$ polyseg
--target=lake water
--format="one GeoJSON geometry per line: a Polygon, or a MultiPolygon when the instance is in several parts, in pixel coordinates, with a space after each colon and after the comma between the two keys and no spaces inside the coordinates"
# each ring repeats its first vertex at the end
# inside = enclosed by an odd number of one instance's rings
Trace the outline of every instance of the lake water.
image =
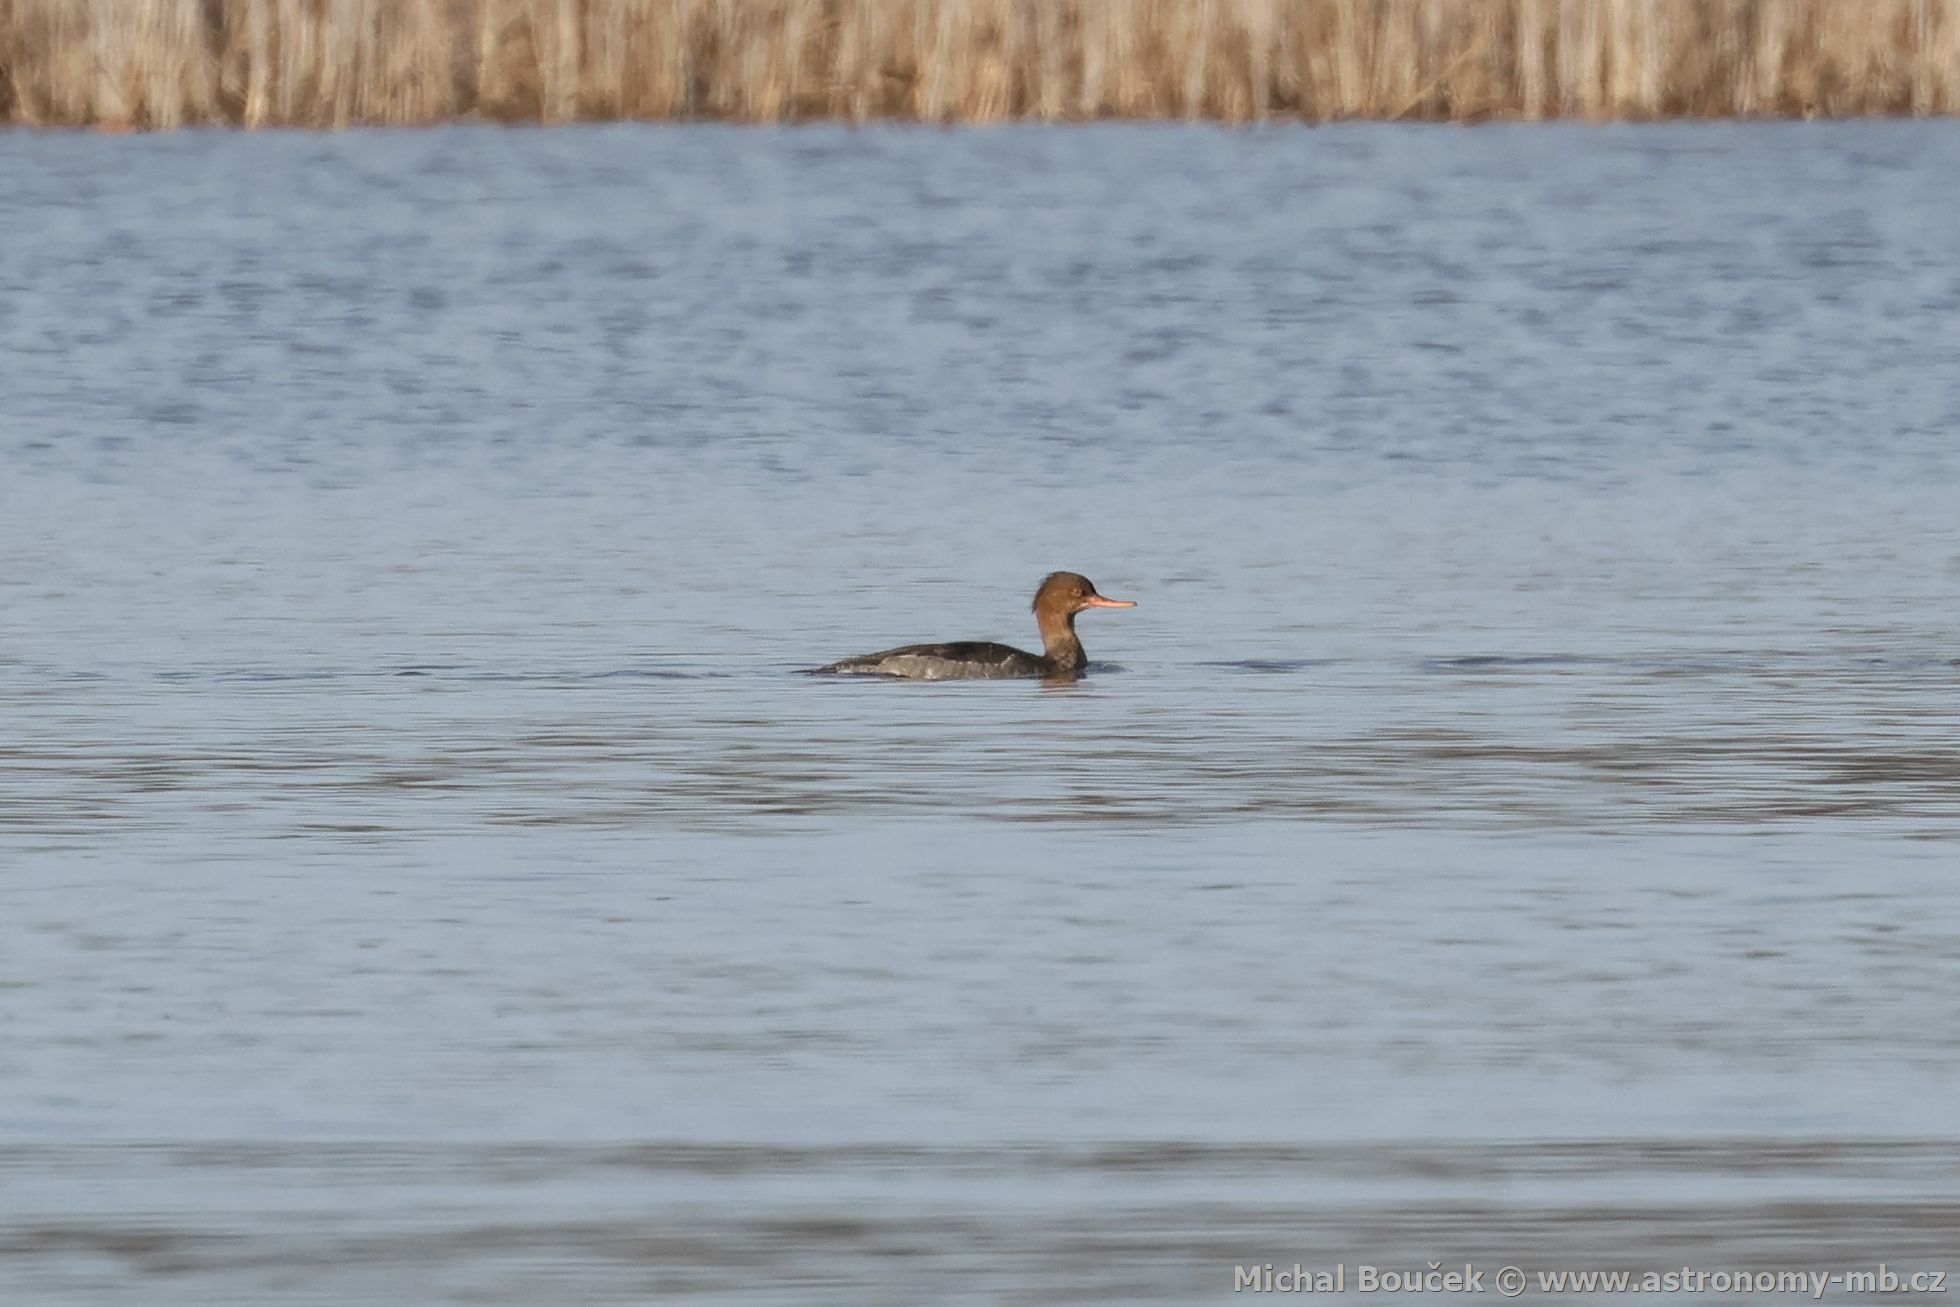
{"type": "Polygon", "coordinates": [[[1240,1265],[1951,1268],[1960,1234],[1960,141],[1945,123],[1775,126],[767,131],[700,127],[0,139],[0,1299],[19,1304],[1227,1301],[1240,1265]],[[1082,618],[1096,673],[1070,687],[811,680],[796,669],[914,639],[1035,639],[1026,599],[1058,567],[1141,606],[1082,618]]]}

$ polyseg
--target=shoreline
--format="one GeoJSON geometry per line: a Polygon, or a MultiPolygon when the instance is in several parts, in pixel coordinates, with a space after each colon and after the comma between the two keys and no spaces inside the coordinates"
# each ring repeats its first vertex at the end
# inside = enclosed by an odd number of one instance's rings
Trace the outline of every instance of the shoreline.
{"type": "Polygon", "coordinates": [[[123,122],[28,124],[0,120],[0,137],[160,137],[195,133],[251,136],[419,133],[447,129],[510,132],[619,128],[725,129],[735,133],[839,129],[845,132],[910,131],[956,134],[964,132],[1123,129],[1207,129],[1254,134],[1264,131],[1314,131],[1343,128],[1419,128],[1472,131],[1514,128],[1598,130],[1677,127],[1786,127],[1940,123],[1960,115],[1942,114],[1873,113],[1857,115],[1678,116],[1669,118],[1525,118],[1492,116],[1473,120],[1438,118],[1352,118],[1321,120],[1277,118],[1246,121],[1170,118],[1024,119],[978,121],[931,121],[894,117],[857,120],[816,117],[761,121],[719,117],[575,119],[558,123],[531,119],[497,119],[471,115],[421,122],[396,123],[359,121],[328,126],[276,123],[253,126],[224,122],[186,123],[167,128],[123,122]]]}

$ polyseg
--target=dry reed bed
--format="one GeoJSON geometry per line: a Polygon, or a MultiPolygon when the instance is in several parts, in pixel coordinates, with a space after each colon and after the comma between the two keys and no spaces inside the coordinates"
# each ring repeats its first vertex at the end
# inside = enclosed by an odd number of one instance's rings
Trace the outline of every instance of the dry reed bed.
{"type": "Polygon", "coordinates": [[[1130,118],[1485,118],[1937,114],[1960,112],[1960,0],[0,0],[0,120],[19,124],[132,126],[417,124],[471,116],[501,120],[894,118],[933,121],[1130,118]]]}

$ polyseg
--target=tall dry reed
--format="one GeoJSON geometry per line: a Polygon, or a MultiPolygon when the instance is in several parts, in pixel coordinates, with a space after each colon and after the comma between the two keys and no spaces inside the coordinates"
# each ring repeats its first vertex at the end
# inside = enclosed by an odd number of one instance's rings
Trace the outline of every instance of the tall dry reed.
{"type": "Polygon", "coordinates": [[[299,126],[424,123],[460,117],[551,122],[620,118],[1054,120],[1110,118],[1486,118],[1949,114],[1960,111],[1960,0],[0,0],[0,122],[165,128],[198,123],[299,126]]]}

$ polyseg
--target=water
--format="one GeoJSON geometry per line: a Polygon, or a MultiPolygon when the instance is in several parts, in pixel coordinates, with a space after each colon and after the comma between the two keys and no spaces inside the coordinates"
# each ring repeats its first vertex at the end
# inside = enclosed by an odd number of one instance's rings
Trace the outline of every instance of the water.
{"type": "Polygon", "coordinates": [[[1960,695],[1959,142],[1943,124],[1827,126],[756,131],[711,128],[0,138],[0,884],[0,1288],[10,1303],[1223,1301],[1237,1265],[1945,1268],[1960,1236],[1960,695]],[[1025,602],[1042,573],[1065,566],[1141,607],[1082,619],[1097,674],[1072,687],[812,681],[795,669],[917,638],[1035,639],[1025,602]]]}

